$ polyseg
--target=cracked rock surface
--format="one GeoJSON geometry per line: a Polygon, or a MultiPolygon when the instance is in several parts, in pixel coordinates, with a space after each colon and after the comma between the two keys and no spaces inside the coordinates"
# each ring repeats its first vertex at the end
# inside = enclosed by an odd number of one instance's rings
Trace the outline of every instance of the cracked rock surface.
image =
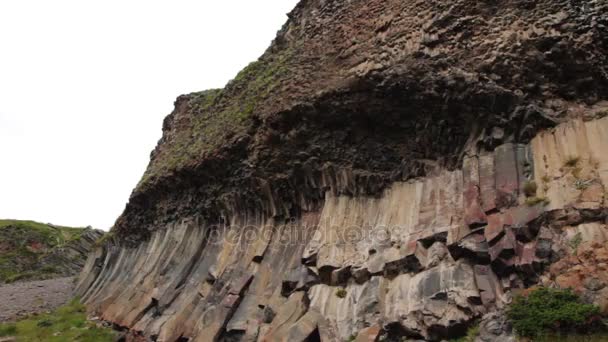
{"type": "Polygon", "coordinates": [[[473,1],[312,0],[299,3],[267,52],[223,89],[181,96],[164,124],[162,137],[145,174],[115,226],[115,236],[89,257],[76,289],[94,315],[129,330],[131,338],[164,341],[369,341],[407,338],[436,341],[462,336],[473,322],[481,318],[485,340],[509,340],[512,333],[500,314],[516,291],[540,284],[574,284],[588,301],[605,304],[605,278],[587,278],[580,268],[592,267],[590,253],[600,259],[608,237],[606,199],[608,172],[607,4],[600,1],[507,1],[496,3],[473,1]]]}

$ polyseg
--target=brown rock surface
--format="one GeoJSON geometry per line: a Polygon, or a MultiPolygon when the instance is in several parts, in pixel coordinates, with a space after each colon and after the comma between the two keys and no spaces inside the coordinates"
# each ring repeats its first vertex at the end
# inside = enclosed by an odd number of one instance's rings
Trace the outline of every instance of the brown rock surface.
{"type": "MultiPolygon", "coordinates": [[[[178,97],[174,112],[164,121],[164,135],[153,154],[148,170],[116,225],[121,235],[136,240],[162,224],[194,211],[202,211],[210,221],[224,211],[249,206],[287,216],[292,205],[309,211],[322,198],[327,187],[342,194],[377,194],[394,181],[424,175],[439,166],[458,167],[468,142],[478,141],[490,151],[504,143],[528,142],[540,128],[554,126],[558,118],[590,112],[576,102],[593,103],[607,98],[605,4],[597,1],[584,6],[565,1],[511,2],[498,5],[461,0],[449,4],[439,1],[360,0],[356,1],[301,1],[266,53],[222,89],[178,97]]],[[[506,205],[516,194],[510,192],[519,180],[509,163],[516,159],[510,151],[511,145],[495,159],[496,199],[484,198],[486,207],[506,205]]],[[[487,190],[488,182],[479,182],[487,190]]]]}
{"type": "MultiPolygon", "coordinates": [[[[554,284],[588,293],[590,300],[604,306],[605,278],[589,279],[589,274],[601,273],[607,264],[605,211],[574,209],[580,198],[550,212],[542,205],[529,206],[518,195],[510,206],[491,213],[487,226],[478,227],[479,222],[467,223],[465,216],[465,177],[461,170],[444,170],[435,175],[406,182],[396,182],[379,197],[328,194],[320,211],[305,213],[290,222],[260,214],[236,214],[229,219],[233,226],[210,226],[195,217],[184,219],[152,233],[151,238],[132,249],[109,244],[90,257],[78,287],[88,306],[103,318],[160,340],[172,340],[182,336],[191,336],[203,341],[228,339],[303,340],[311,336],[329,339],[347,339],[372,325],[377,325],[410,337],[435,340],[464,333],[466,326],[475,319],[503,307],[508,301],[510,291],[534,284],[541,279],[544,267],[556,259],[573,252],[575,242],[579,252],[553,264],[550,270],[554,284]],[[488,227],[503,227],[497,234],[488,227]]],[[[521,148],[535,158],[544,150],[534,149],[536,139],[521,148]]],[[[591,127],[608,125],[607,118],[588,123],[591,127]]],[[[608,145],[608,140],[590,147],[591,151],[608,145]]],[[[557,141],[565,147],[568,137],[556,136],[557,141]]],[[[520,162],[510,159],[519,166],[510,169],[519,174],[520,162]]],[[[520,181],[511,193],[520,193],[520,181]]]]}
{"type": "MultiPolygon", "coordinates": [[[[569,254],[570,227],[579,229],[583,240],[602,231],[582,225],[602,226],[607,215],[601,193],[608,181],[608,117],[600,118],[607,105],[606,5],[600,2],[541,1],[492,3],[464,0],[452,2],[379,0],[300,2],[268,51],[224,88],[179,97],[174,112],[164,121],[163,134],[147,170],[115,228],[117,238],[90,256],[77,288],[92,313],[156,341],[174,341],[182,337],[197,341],[281,341],[371,339],[377,333],[418,339],[437,340],[463,335],[474,320],[501,309],[514,291],[541,282],[547,265],[569,254]],[[525,190],[533,180],[539,187],[534,195],[525,190]],[[563,168],[575,156],[576,166],[563,168]]],[[[554,265],[555,280],[592,289],[599,297],[601,282],[579,280],[580,270],[574,259],[554,265]]],[[[490,324],[486,330],[502,334],[490,324]]]]}
{"type": "Polygon", "coordinates": [[[589,301],[601,307],[604,313],[608,313],[607,308],[608,293],[604,290],[608,285],[608,244],[604,243],[593,243],[583,243],[577,250],[576,255],[571,255],[558,261],[550,267],[550,273],[551,279],[559,288],[570,288],[580,294],[589,301]]]}

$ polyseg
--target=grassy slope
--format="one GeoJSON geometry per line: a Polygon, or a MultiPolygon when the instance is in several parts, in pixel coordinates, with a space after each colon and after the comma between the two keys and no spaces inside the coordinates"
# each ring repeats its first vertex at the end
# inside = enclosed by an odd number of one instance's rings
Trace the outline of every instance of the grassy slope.
{"type": "Polygon", "coordinates": [[[32,221],[6,220],[0,220],[0,282],[11,282],[22,279],[44,277],[45,274],[52,274],[57,270],[52,267],[44,267],[36,268],[35,265],[40,258],[53,248],[60,247],[66,243],[75,240],[79,238],[84,230],[84,228],[77,228],[58,226],[53,226],[32,221]]]}
{"type": "Polygon", "coordinates": [[[44,235],[55,238],[51,243],[61,244],[79,238],[85,228],[83,227],[78,228],[53,225],[45,224],[33,221],[14,220],[0,219],[0,229],[10,226],[14,226],[26,229],[30,229],[44,235]]]}
{"type": "Polygon", "coordinates": [[[114,341],[116,336],[115,332],[108,328],[101,328],[86,319],[85,307],[76,299],[51,313],[42,315],[34,316],[16,323],[12,323],[0,324],[0,337],[16,337],[16,340],[25,342],[34,341],[70,341],[95,342],[114,341]]]}

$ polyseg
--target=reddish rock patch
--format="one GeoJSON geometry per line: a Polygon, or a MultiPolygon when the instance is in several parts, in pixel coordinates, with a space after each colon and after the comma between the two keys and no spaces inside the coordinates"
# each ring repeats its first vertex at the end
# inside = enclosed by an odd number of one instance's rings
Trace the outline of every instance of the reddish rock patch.
{"type": "Polygon", "coordinates": [[[608,292],[606,287],[608,284],[608,245],[599,243],[584,244],[578,248],[576,255],[572,254],[553,264],[550,268],[550,277],[559,288],[570,288],[581,295],[588,301],[592,302],[601,307],[603,313],[608,313],[608,292]]]}

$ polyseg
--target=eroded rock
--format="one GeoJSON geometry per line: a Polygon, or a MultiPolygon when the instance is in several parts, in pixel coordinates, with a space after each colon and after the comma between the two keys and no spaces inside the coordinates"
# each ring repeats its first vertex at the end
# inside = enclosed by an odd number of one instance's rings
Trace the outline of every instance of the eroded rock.
{"type": "MultiPolygon", "coordinates": [[[[445,6],[436,2],[370,1],[301,1],[269,50],[224,88],[178,97],[174,112],[165,120],[162,137],[145,175],[115,227],[116,238],[89,257],[77,291],[92,312],[117,325],[163,342],[186,338],[196,341],[246,340],[277,341],[376,339],[378,334],[436,341],[461,335],[472,322],[505,306],[513,290],[523,288],[537,280],[592,293],[589,298],[604,306],[605,279],[583,277],[606,268],[603,246],[579,246],[576,261],[568,244],[579,232],[582,240],[605,235],[583,225],[605,225],[605,191],[608,180],[608,117],[599,114],[607,107],[605,30],[590,19],[605,15],[600,2],[589,2],[582,11],[569,1],[540,1],[531,6],[507,6],[460,0],[445,6]],[[544,266],[565,256],[545,273],[544,266]],[[526,191],[534,181],[537,192],[526,191]]],[[[488,316],[483,329],[494,342],[507,335],[502,317],[488,316]]]]}

